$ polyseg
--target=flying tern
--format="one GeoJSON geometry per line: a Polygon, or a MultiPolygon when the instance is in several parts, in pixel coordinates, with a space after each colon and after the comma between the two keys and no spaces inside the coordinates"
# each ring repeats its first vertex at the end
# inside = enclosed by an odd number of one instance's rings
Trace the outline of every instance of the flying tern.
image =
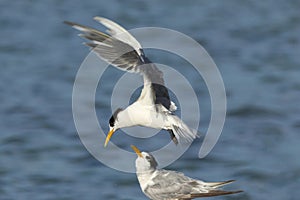
{"type": "Polygon", "coordinates": [[[171,101],[168,90],[165,86],[162,71],[159,70],[156,65],[147,58],[141,45],[131,34],[118,24],[106,18],[100,17],[95,17],[94,20],[95,20],[107,28],[106,33],[100,31],[90,27],[81,25],[73,22],[65,21],[65,23],[82,32],[83,33],[78,35],[88,40],[85,44],[91,48],[93,52],[97,54],[102,59],[108,63],[121,70],[142,75],[144,83],[143,88],[139,97],[136,101],[124,109],[119,108],[114,112],[109,121],[109,132],[107,135],[104,146],[107,145],[114,132],[121,128],[136,126],[141,126],[167,130],[170,134],[171,138],[175,144],[183,142],[191,142],[197,136],[198,132],[188,127],[179,117],[174,114],[177,108],[174,102],[171,101]]]}

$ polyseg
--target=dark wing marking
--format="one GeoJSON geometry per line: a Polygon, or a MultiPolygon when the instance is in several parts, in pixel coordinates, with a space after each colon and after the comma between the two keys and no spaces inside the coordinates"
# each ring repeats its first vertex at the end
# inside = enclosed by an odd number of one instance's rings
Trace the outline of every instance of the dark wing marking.
{"type": "Polygon", "coordinates": [[[83,32],[80,36],[91,41],[84,44],[88,45],[87,46],[91,47],[94,52],[102,59],[107,62],[122,70],[125,70],[131,72],[135,72],[135,73],[139,72],[138,66],[145,63],[141,60],[144,59],[135,51],[133,47],[107,34],[97,30],[90,27],[85,26],[72,22],[65,21],[66,24],[70,25],[76,29],[83,32]]]}
{"type": "MultiPolygon", "coordinates": [[[[151,93],[153,103],[158,104],[162,104],[166,109],[170,110],[171,103],[169,95],[168,90],[164,85],[163,73],[145,56],[143,50],[141,49],[136,50],[134,47],[127,43],[119,40],[117,36],[107,34],[90,27],[78,24],[73,22],[65,21],[65,23],[69,25],[82,32],[83,32],[80,36],[91,41],[86,43],[85,44],[91,48],[100,58],[118,68],[129,72],[142,74],[144,79],[144,88],[149,86],[148,90],[144,90],[151,93]]],[[[111,29],[109,33],[113,32],[111,29]]],[[[129,35],[128,31],[126,34],[129,35]]]]}

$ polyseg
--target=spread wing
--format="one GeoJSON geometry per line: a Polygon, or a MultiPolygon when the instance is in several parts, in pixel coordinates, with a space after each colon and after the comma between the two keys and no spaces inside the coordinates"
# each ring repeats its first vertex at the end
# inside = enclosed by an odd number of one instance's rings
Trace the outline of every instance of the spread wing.
{"type": "Polygon", "coordinates": [[[98,17],[93,18],[108,29],[105,33],[90,27],[85,26],[72,22],[64,21],[67,24],[84,33],[80,34],[80,36],[90,41],[84,43],[91,48],[94,52],[105,61],[119,69],[133,73],[138,73],[142,75],[144,80],[144,86],[141,94],[139,100],[143,101],[147,104],[160,104],[170,111],[176,110],[176,106],[170,100],[169,94],[167,89],[164,85],[163,73],[146,57],[140,44],[131,34],[122,27],[109,19],[98,17]]]}
{"type": "Polygon", "coordinates": [[[156,175],[148,186],[144,188],[144,192],[152,199],[180,199],[185,200],[202,197],[207,197],[224,195],[237,193],[242,191],[227,191],[216,189],[224,185],[232,182],[233,181],[217,182],[211,182],[213,183],[204,182],[200,180],[196,180],[188,177],[181,173],[173,171],[163,170],[159,170],[156,175]]]}

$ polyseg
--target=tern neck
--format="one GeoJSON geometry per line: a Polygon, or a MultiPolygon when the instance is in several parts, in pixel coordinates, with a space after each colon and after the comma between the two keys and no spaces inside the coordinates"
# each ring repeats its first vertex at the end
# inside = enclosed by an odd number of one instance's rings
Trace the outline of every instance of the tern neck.
{"type": "Polygon", "coordinates": [[[147,175],[151,174],[155,172],[155,169],[143,170],[138,170],[138,168],[136,173],[138,173],[136,174],[140,176],[147,175]]]}

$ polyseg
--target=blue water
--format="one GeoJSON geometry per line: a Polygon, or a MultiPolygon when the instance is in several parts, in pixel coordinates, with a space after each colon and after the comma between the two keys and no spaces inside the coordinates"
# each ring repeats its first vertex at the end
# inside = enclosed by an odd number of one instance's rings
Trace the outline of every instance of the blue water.
{"type": "MultiPolygon", "coordinates": [[[[228,97],[228,110],[225,126],[220,139],[209,156],[201,160],[197,159],[199,142],[194,144],[181,158],[168,167],[170,169],[179,170],[190,176],[210,181],[233,179],[238,181],[228,188],[245,190],[243,194],[212,199],[249,199],[295,200],[299,198],[300,174],[299,142],[300,138],[300,59],[299,55],[300,15],[300,2],[296,0],[278,1],[198,1],[106,1],[94,0],[90,1],[68,0],[39,1],[31,0],[17,1],[1,0],[0,5],[0,134],[0,199],[147,199],[142,193],[137,182],[135,175],[116,171],[105,166],[91,156],[79,140],[72,117],[72,88],[76,73],[81,63],[89,51],[81,44],[82,40],[76,36],[77,32],[63,24],[62,20],[69,20],[95,26],[92,16],[103,16],[114,20],[128,28],[151,26],[171,28],[189,35],[202,44],[214,59],[223,77],[228,97]]],[[[203,102],[203,130],[209,121],[209,110],[204,106],[209,105],[209,94],[205,92],[200,94],[203,102]]],[[[107,106],[97,100],[97,109],[102,110],[107,118],[111,114],[107,106]]],[[[117,134],[113,141],[119,141],[123,134],[117,134]]],[[[176,61],[168,60],[168,65],[176,65],[176,61]]],[[[121,145],[128,145],[125,140],[121,145]]],[[[158,56],[156,60],[164,60],[158,56]]]]}

